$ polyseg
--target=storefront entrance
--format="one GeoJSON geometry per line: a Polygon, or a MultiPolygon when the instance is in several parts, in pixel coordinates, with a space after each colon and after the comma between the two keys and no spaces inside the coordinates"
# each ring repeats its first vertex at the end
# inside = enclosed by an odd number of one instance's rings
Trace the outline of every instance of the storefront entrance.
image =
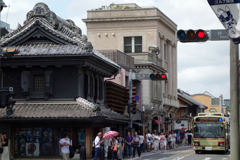
{"type": "Polygon", "coordinates": [[[47,157],[60,156],[60,147],[59,142],[61,138],[63,138],[64,133],[67,132],[71,133],[72,137],[70,138],[73,139],[72,143],[75,147],[73,148],[80,149],[81,146],[85,145],[85,128],[54,128],[36,127],[28,128],[16,127],[18,128],[13,128],[14,132],[14,157],[47,157]]]}

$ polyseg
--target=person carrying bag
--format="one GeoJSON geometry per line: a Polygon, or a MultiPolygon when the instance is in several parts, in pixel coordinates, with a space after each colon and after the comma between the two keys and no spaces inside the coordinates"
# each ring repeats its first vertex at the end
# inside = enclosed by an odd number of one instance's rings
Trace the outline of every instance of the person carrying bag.
{"type": "Polygon", "coordinates": [[[117,151],[118,149],[118,145],[117,147],[118,143],[117,138],[115,137],[113,137],[112,144],[112,148],[113,152],[112,155],[112,160],[117,159],[118,160],[117,151]]]}
{"type": "Polygon", "coordinates": [[[139,158],[141,156],[140,145],[140,138],[137,133],[138,132],[135,132],[135,136],[133,138],[133,157],[132,158],[136,157],[135,156],[135,154],[136,150],[137,150],[139,158]]]}
{"type": "Polygon", "coordinates": [[[123,140],[121,135],[119,135],[118,144],[117,146],[118,148],[117,152],[118,160],[124,159],[123,158],[124,144],[124,140],[123,140]]]}

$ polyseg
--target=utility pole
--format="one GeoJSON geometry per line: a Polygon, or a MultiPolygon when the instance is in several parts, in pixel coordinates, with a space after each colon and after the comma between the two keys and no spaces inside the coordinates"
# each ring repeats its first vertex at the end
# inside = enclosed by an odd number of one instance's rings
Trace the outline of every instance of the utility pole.
{"type": "Polygon", "coordinates": [[[230,102],[231,106],[230,111],[231,115],[230,122],[230,126],[231,136],[230,140],[231,154],[230,159],[233,160],[238,160],[240,159],[239,154],[239,111],[239,104],[238,100],[239,94],[239,69],[238,65],[239,55],[239,46],[234,44],[230,39],[230,102]]]}
{"type": "Polygon", "coordinates": [[[132,73],[132,69],[130,69],[129,76],[129,102],[128,100],[129,113],[130,123],[129,130],[132,137],[132,114],[133,110],[132,95],[132,77],[133,79],[132,75],[133,77],[132,73]]]}

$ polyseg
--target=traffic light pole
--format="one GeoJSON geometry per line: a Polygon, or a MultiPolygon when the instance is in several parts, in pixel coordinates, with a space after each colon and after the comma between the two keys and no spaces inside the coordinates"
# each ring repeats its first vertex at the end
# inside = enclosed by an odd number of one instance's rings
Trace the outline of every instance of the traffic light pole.
{"type": "Polygon", "coordinates": [[[132,137],[132,114],[133,110],[132,101],[132,77],[133,79],[132,75],[133,77],[132,73],[132,69],[130,69],[129,76],[129,102],[128,100],[129,113],[130,123],[129,130],[132,137]]]}
{"type": "Polygon", "coordinates": [[[238,100],[239,94],[239,68],[238,64],[239,60],[239,46],[234,44],[230,39],[230,102],[231,106],[230,111],[231,115],[230,120],[230,130],[231,136],[230,140],[231,154],[230,159],[233,160],[238,160],[240,159],[239,154],[239,149],[240,151],[239,144],[239,104],[238,100]]]}

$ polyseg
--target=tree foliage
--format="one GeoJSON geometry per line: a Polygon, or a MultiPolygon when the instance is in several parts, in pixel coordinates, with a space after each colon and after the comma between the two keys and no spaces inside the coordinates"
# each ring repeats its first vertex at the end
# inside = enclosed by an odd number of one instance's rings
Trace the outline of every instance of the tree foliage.
{"type": "Polygon", "coordinates": [[[133,9],[142,8],[140,7],[132,7],[120,5],[116,5],[113,3],[112,3],[108,6],[103,6],[97,9],[94,10],[106,10],[121,9],[133,9]]]}

